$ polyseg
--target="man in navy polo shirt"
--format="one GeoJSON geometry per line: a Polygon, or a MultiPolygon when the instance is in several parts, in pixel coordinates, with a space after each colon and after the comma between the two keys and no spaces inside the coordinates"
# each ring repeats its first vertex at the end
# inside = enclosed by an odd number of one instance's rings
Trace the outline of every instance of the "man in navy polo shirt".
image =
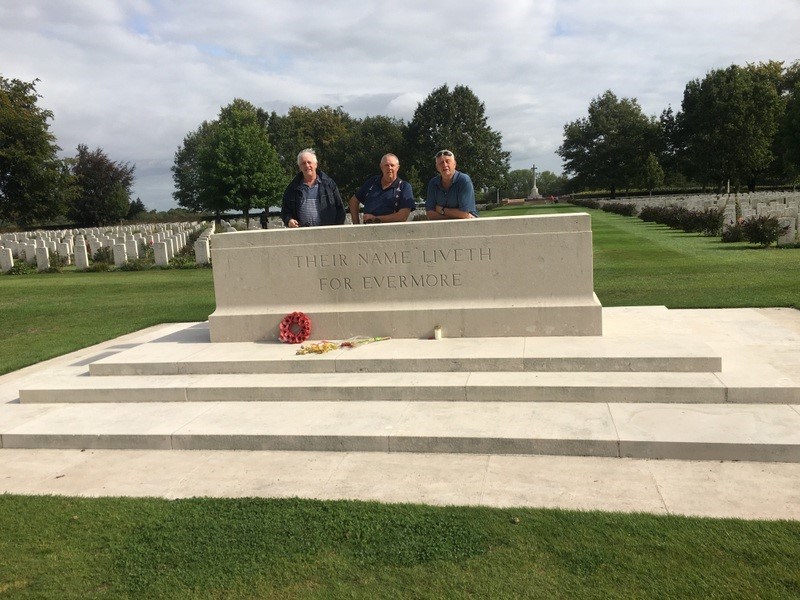
{"type": "Polygon", "coordinates": [[[381,174],[370,177],[349,200],[349,208],[353,224],[360,224],[359,203],[364,205],[363,221],[365,224],[399,222],[406,221],[415,207],[412,186],[398,177],[399,169],[399,161],[395,154],[388,153],[383,156],[380,163],[381,174]]]}
{"type": "Polygon", "coordinates": [[[450,150],[441,150],[435,155],[436,167],[439,175],[431,179],[427,187],[426,204],[426,213],[429,220],[452,219],[463,219],[476,218],[478,214],[475,200],[473,184],[469,176],[456,170],[456,163],[454,155],[450,150]]]}

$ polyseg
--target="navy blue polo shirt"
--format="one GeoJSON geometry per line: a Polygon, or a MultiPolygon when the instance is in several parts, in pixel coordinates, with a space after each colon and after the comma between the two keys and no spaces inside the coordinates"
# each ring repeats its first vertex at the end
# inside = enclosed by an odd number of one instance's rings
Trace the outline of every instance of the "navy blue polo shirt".
{"type": "Polygon", "coordinates": [[[415,208],[412,186],[398,177],[385,189],[381,186],[381,175],[371,176],[354,195],[364,207],[363,213],[380,216],[392,214],[403,208],[409,208],[412,212],[415,208]]]}

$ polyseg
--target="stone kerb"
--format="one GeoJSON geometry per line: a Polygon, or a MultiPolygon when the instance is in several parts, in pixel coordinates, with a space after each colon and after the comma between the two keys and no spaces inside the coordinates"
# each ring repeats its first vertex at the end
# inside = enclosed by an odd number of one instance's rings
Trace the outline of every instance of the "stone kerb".
{"type": "Polygon", "coordinates": [[[446,337],[468,337],[570,335],[601,335],[602,327],[601,306],[593,291],[591,227],[588,213],[498,218],[463,221],[426,221],[368,227],[340,226],[304,229],[260,230],[211,237],[211,250],[217,310],[209,317],[212,342],[278,340],[280,321],[290,312],[302,311],[312,319],[312,339],[343,339],[357,335],[428,338],[438,324],[446,337]]]}

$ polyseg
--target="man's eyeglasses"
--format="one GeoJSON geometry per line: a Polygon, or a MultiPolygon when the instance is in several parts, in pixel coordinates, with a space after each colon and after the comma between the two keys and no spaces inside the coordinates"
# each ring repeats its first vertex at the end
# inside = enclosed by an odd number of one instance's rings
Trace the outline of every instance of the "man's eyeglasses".
{"type": "Polygon", "coordinates": [[[435,158],[438,158],[442,156],[452,157],[454,153],[449,150],[440,150],[435,156],[435,158]]]}

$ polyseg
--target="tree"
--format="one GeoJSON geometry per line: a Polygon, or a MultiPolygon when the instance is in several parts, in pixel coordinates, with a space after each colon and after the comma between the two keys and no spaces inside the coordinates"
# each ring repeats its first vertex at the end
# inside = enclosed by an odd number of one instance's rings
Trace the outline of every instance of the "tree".
{"type": "Polygon", "coordinates": [[[40,97],[34,88],[37,81],[29,82],[0,77],[0,219],[15,222],[21,227],[29,227],[39,221],[61,215],[70,191],[70,177],[65,164],[56,157],[60,149],[55,143],[55,139],[49,128],[49,122],[53,117],[52,112],[36,105],[40,97]]]}
{"type": "Polygon", "coordinates": [[[541,195],[546,196],[559,196],[567,193],[569,181],[567,177],[563,175],[557,175],[551,171],[546,170],[537,174],[537,187],[541,195]]]}
{"type": "MultiPolygon", "coordinates": [[[[209,141],[212,125],[205,120],[196,130],[186,135],[182,144],[175,153],[174,163],[171,169],[175,186],[173,197],[179,206],[183,207],[193,212],[202,212],[211,208],[201,204],[200,193],[200,169],[199,156],[200,148],[209,141]]],[[[225,209],[221,205],[220,212],[225,209]]]]}
{"type": "Polygon", "coordinates": [[[76,192],[68,207],[68,215],[77,225],[86,226],[108,225],[118,221],[126,216],[130,207],[130,191],[133,181],[135,166],[111,161],[101,148],[89,152],[87,145],[80,144],[77,148],[78,153],[73,161],[72,172],[75,177],[76,192]]]}
{"type": "Polygon", "coordinates": [[[385,116],[369,116],[362,119],[355,119],[350,122],[346,133],[331,150],[330,162],[331,166],[329,174],[334,178],[345,199],[353,195],[369,175],[379,173],[379,166],[382,156],[387,153],[397,154],[401,164],[400,178],[410,182],[414,190],[419,191],[418,182],[412,181],[411,162],[406,160],[403,124],[400,120],[385,116]]]}
{"type": "Polygon", "coordinates": [[[654,189],[663,185],[664,181],[664,172],[657,159],[654,153],[650,152],[643,167],[642,182],[644,186],[648,191],[651,197],[653,189],[654,189]]]}
{"type": "Polygon", "coordinates": [[[618,188],[627,187],[636,181],[642,169],[646,156],[657,147],[659,128],[654,116],[649,118],[644,115],[636,99],[618,98],[609,89],[603,95],[593,99],[589,106],[588,117],[566,124],[564,128],[564,141],[557,151],[564,161],[565,172],[575,174],[578,185],[608,188],[613,199],[618,188]]]}
{"type": "Polygon", "coordinates": [[[216,197],[227,205],[242,212],[249,227],[249,211],[254,208],[266,208],[280,203],[282,193],[287,181],[280,164],[276,150],[271,145],[266,127],[260,121],[258,112],[252,103],[236,98],[231,104],[222,109],[209,141],[201,150],[201,198],[210,203],[216,197]]]}
{"type": "Polygon", "coordinates": [[[229,210],[241,210],[249,226],[250,210],[278,204],[287,180],[275,149],[270,142],[267,128],[270,116],[243,99],[235,99],[232,103],[220,110],[219,118],[212,122],[203,122],[199,128],[185,137],[183,144],[176,152],[172,171],[176,189],[173,196],[181,206],[196,212],[208,211],[218,215],[229,210]]]}
{"type": "Polygon", "coordinates": [[[780,119],[773,149],[776,160],[775,172],[784,180],[797,181],[800,176],[800,59],[788,67],[785,71],[780,87],[784,109],[780,119]]]}
{"type": "Polygon", "coordinates": [[[147,208],[141,200],[141,199],[137,197],[136,200],[132,201],[130,204],[126,219],[130,220],[135,218],[139,215],[147,212],[147,208]]]}
{"type": "Polygon", "coordinates": [[[533,172],[529,169],[516,169],[510,171],[504,178],[500,188],[500,197],[516,199],[521,198],[527,198],[533,186],[533,172]]]}
{"type": "Polygon", "coordinates": [[[421,176],[434,173],[434,155],[440,149],[449,149],[455,153],[458,166],[470,175],[476,190],[499,186],[509,170],[509,153],[503,150],[501,135],[488,127],[484,105],[467,86],[456,85],[451,92],[446,84],[431,92],[423,102],[418,105],[406,130],[407,146],[412,153],[411,164],[421,176]]]}
{"type": "Polygon", "coordinates": [[[773,64],[743,68],[735,65],[728,68],[709,72],[703,80],[692,80],[685,88],[681,112],[677,116],[685,164],[691,170],[687,174],[701,181],[714,181],[720,189],[727,180],[737,187],[743,182],[754,181],[756,176],[768,168],[773,159],[772,144],[782,110],[782,104],[776,84],[773,64]]]}
{"type": "Polygon", "coordinates": [[[309,147],[315,150],[319,163],[319,169],[326,172],[336,180],[335,163],[331,158],[336,152],[336,148],[348,134],[352,119],[341,107],[333,108],[327,105],[314,110],[306,107],[292,106],[285,117],[272,113],[269,118],[268,129],[271,140],[277,151],[280,162],[286,174],[292,177],[298,173],[297,156],[300,151],[309,147]]]}

